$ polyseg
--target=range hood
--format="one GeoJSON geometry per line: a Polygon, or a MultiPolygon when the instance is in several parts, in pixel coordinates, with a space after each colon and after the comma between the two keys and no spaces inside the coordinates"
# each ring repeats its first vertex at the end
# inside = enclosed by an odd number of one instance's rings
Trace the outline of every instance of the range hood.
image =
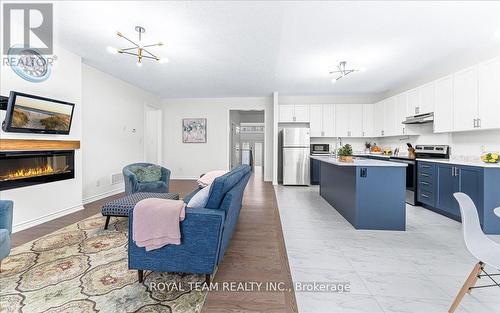
{"type": "Polygon", "coordinates": [[[430,112],[432,113],[418,114],[420,115],[411,116],[407,117],[405,121],[401,122],[404,124],[419,124],[430,123],[434,121],[434,113],[430,112]]]}

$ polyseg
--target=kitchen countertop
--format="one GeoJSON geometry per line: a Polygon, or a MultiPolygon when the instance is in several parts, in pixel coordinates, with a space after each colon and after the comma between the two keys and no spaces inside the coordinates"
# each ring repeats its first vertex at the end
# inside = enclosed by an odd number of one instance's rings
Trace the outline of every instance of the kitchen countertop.
{"type": "Polygon", "coordinates": [[[408,164],[388,161],[375,160],[371,159],[360,159],[354,158],[354,162],[350,163],[345,162],[341,162],[336,158],[329,156],[316,156],[312,155],[311,158],[324,162],[339,166],[353,166],[376,167],[406,167],[408,164]]]}
{"type": "Polygon", "coordinates": [[[500,163],[485,163],[481,161],[469,161],[450,159],[428,159],[418,158],[415,160],[420,161],[448,164],[458,165],[469,166],[477,167],[490,168],[499,168],[500,170],[500,163]]]}
{"type": "Polygon", "coordinates": [[[392,156],[382,154],[378,154],[364,153],[354,153],[354,156],[365,157],[375,157],[386,158],[388,159],[392,156]]]}

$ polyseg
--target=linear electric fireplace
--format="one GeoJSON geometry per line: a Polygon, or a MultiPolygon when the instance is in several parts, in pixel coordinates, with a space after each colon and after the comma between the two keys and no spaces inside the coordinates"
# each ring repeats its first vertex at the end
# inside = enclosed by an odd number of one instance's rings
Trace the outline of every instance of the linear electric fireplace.
{"type": "Polygon", "coordinates": [[[21,152],[0,152],[0,190],[4,190],[16,188],[74,178],[74,151],[25,151],[21,152]]]}

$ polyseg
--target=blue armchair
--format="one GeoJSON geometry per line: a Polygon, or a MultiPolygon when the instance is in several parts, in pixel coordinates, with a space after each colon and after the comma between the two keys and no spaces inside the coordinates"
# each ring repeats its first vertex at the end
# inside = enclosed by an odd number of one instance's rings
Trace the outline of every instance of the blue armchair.
{"type": "Polygon", "coordinates": [[[1,271],[1,261],[9,255],[11,248],[12,220],[13,222],[13,202],[5,200],[0,200],[0,273],[1,271]]]}
{"type": "Polygon", "coordinates": [[[156,164],[146,163],[134,163],[127,166],[123,168],[123,173],[125,185],[125,194],[128,195],[139,192],[167,193],[169,192],[169,188],[170,172],[167,168],[161,167],[161,177],[160,181],[150,182],[139,182],[135,174],[131,170],[131,168],[136,167],[145,167],[150,166],[156,164]]]}
{"type": "Polygon", "coordinates": [[[188,273],[205,274],[208,283],[217,266],[221,262],[235,229],[241,208],[244,191],[251,174],[250,167],[246,165],[241,165],[223,176],[216,178],[212,184],[206,208],[196,209],[187,207],[185,217],[180,226],[181,236],[181,245],[167,245],[159,249],[149,251],[137,246],[133,240],[133,210],[129,211],[129,238],[128,261],[129,269],[138,269],[139,281],[143,282],[143,271],[148,270],[160,272],[188,273]]]}

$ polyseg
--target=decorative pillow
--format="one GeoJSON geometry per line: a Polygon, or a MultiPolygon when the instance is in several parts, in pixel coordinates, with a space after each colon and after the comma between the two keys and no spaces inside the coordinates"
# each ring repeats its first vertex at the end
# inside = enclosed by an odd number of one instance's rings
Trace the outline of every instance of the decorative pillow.
{"type": "Polygon", "coordinates": [[[131,168],[130,171],[134,173],[136,175],[138,182],[151,182],[160,181],[162,173],[161,172],[161,167],[156,165],[151,165],[145,167],[139,166],[131,168]]]}
{"type": "Polygon", "coordinates": [[[194,208],[205,208],[208,201],[211,186],[210,185],[203,188],[194,195],[189,201],[187,205],[187,207],[194,208]]]}
{"type": "Polygon", "coordinates": [[[214,171],[210,171],[197,180],[198,185],[202,187],[205,187],[210,185],[215,179],[216,178],[222,176],[227,173],[229,172],[225,170],[216,170],[214,171]]]}

